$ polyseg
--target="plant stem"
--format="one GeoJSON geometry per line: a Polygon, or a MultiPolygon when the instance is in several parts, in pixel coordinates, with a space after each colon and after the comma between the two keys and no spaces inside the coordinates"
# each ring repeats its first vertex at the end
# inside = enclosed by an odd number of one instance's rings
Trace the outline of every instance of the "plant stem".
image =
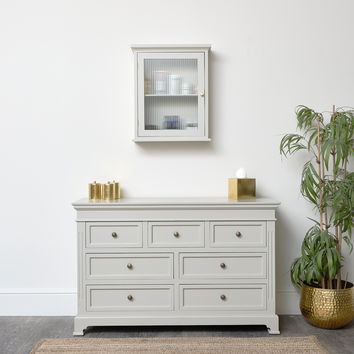
{"type": "Polygon", "coordinates": [[[321,286],[324,290],[326,288],[325,279],[322,275],[321,280],[321,286]]]}
{"type": "MultiPolygon", "coordinates": [[[[324,222],[326,230],[328,230],[330,228],[330,224],[328,222],[328,213],[327,206],[323,206],[324,216],[324,222]]],[[[322,160],[322,173],[323,183],[325,183],[325,176],[324,165],[325,165],[322,160]]]]}
{"type": "Polygon", "coordinates": [[[343,166],[344,174],[344,179],[347,175],[347,161],[348,163],[347,159],[344,163],[344,168],[343,166]]]}
{"type": "Polygon", "coordinates": [[[348,273],[347,271],[345,281],[343,289],[345,289],[347,285],[348,273]]]}
{"type": "MultiPolygon", "coordinates": [[[[341,255],[342,238],[342,229],[341,225],[339,225],[338,230],[338,238],[337,249],[341,255]]],[[[341,268],[339,268],[337,275],[337,289],[341,289],[341,268]]]]}
{"type": "Polygon", "coordinates": [[[322,180],[323,180],[322,173],[322,167],[321,148],[320,127],[320,117],[318,114],[317,119],[317,162],[318,166],[319,186],[319,203],[320,223],[320,230],[323,231],[323,189],[322,180]]]}
{"type": "MultiPolygon", "coordinates": [[[[342,236],[342,230],[341,225],[336,225],[335,228],[335,235],[337,243],[336,247],[339,253],[341,254],[342,236]]],[[[332,165],[333,173],[333,181],[336,182],[337,178],[337,172],[335,166],[337,161],[336,160],[337,156],[335,147],[334,146],[332,153],[333,162],[332,160],[333,167],[332,165]]],[[[336,276],[337,280],[337,289],[341,289],[341,268],[339,268],[339,269],[336,276]]],[[[336,119],[336,114],[335,105],[333,105],[333,109],[331,119],[332,122],[336,119]]],[[[346,166],[343,167],[346,169],[346,166]]]]}

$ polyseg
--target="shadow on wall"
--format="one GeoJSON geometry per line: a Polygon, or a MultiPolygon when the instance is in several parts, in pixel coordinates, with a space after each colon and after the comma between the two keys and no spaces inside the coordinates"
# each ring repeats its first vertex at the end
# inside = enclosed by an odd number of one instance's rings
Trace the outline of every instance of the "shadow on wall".
{"type": "MultiPolygon", "coordinates": [[[[290,265],[294,259],[289,259],[288,255],[293,252],[289,252],[289,248],[291,248],[298,244],[297,240],[301,239],[301,238],[290,225],[292,225],[291,221],[288,214],[283,211],[282,205],[280,205],[276,213],[277,217],[276,228],[275,226],[276,232],[275,231],[276,239],[276,263],[277,261],[276,270],[276,277],[278,282],[277,287],[279,290],[279,286],[284,288],[284,278],[287,284],[290,282],[290,265]],[[281,264],[287,268],[281,268],[279,265],[281,264]]],[[[295,288],[292,289],[296,292],[295,288]]],[[[296,254],[299,252],[295,252],[296,254]]]]}
{"type": "Polygon", "coordinates": [[[152,142],[136,143],[138,149],[143,150],[147,153],[152,155],[156,155],[160,157],[165,155],[170,157],[175,155],[180,156],[181,154],[185,154],[200,153],[209,155],[214,152],[214,146],[213,141],[209,142],[152,142]]]}

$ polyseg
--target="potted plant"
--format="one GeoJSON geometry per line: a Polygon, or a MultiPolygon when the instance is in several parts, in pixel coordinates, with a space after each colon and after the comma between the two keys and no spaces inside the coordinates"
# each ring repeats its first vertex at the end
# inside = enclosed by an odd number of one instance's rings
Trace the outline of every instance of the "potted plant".
{"type": "Polygon", "coordinates": [[[300,256],[292,263],[290,272],[292,281],[295,285],[301,288],[300,308],[302,313],[311,324],[323,328],[341,328],[354,318],[354,291],[353,284],[348,281],[348,274],[343,274],[343,267],[344,259],[342,250],[346,245],[351,253],[353,248],[351,234],[354,223],[354,172],[349,171],[349,163],[354,154],[354,109],[336,109],[333,105],[333,110],[329,112],[319,113],[305,106],[298,106],[296,110],[297,127],[302,134],[288,134],[283,137],[280,144],[280,154],[286,157],[302,150],[306,151],[310,156],[310,160],[304,164],[301,179],[301,194],[312,204],[317,212],[318,220],[310,219],[315,223],[307,232],[302,243],[300,256]]]}

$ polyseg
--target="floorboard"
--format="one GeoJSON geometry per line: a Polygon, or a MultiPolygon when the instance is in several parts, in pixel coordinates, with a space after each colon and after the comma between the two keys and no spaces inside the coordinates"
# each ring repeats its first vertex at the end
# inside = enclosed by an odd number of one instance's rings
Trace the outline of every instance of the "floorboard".
{"type": "MultiPolygon", "coordinates": [[[[71,338],[73,330],[73,317],[0,317],[0,354],[28,354],[31,350],[37,341],[43,338],[71,338]]],[[[209,337],[214,336],[237,337],[268,337],[269,335],[265,326],[201,326],[165,327],[90,327],[84,337],[96,338],[147,337],[209,337]]],[[[300,336],[315,335],[327,350],[333,354],[354,354],[354,322],[342,329],[338,330],[325,330],[314,327],[307,323],[302,316],[295,315],[293,316],[280,316],[280,324],[281,336],[300,336]]]]}

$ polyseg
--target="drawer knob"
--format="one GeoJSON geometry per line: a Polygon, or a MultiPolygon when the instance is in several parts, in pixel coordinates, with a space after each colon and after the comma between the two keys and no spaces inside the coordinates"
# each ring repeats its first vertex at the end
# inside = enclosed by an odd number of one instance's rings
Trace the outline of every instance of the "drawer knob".
{"type": "Polygon", "coordinates": [[[220,266],[220,267],[224,269],[226,266],[226,264],[225,263],[221,263],[220,266]]]}
{"type": "Polygon", "coordinates": [[[133,300],[133,296],[132,295],[128,295],[127,298],[130,302],[131,301],[133,300]]]}
{"type": "Polygon", "coordinates": [[[225,299],[226,301],[226,297],[223,293],[220,297],[220,299],[224,301],[225,299]]]}
{"type": "Polygon", "coordinates": [[[113,238],[117,238],[118,236],[116,232],[113,232],[112,235],[113,238]]]}
{"type": "Polygon", "coordinates": [[[180,236],[179,232],[174,232],[173,234],[175,237],[179,237],[180,236]]]}
{"type": "Polygon", "coordinates": [[[242,236],[241,235],[241,232],[238,231],[234,234],[238,237],[242,236]]]}
{"type": "Polygon", "coordinates": [[[133,267],[134,266],[130,263],[128,263],[127,266],[128,269],[132,269],[133,267]]]}

